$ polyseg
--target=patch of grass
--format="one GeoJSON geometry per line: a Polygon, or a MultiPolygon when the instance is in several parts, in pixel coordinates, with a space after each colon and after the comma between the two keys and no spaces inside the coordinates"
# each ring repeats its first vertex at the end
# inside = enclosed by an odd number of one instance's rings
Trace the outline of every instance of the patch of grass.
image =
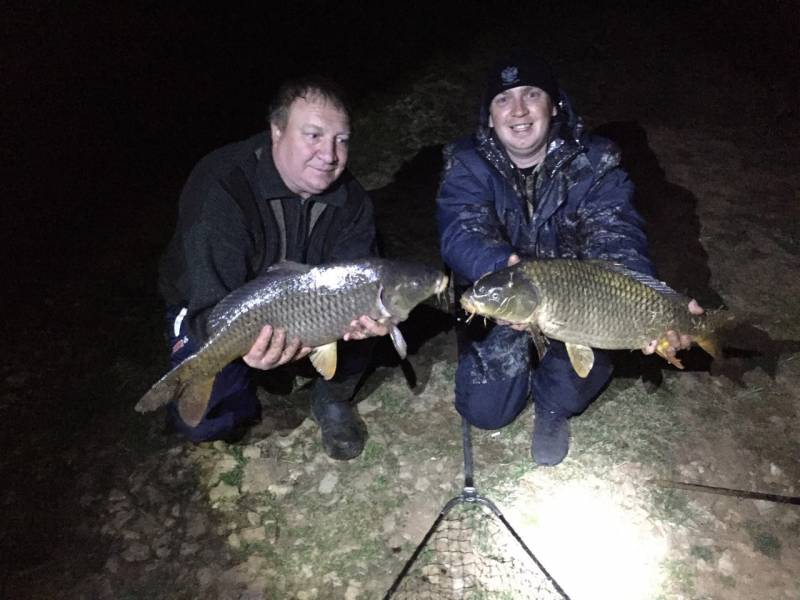
{"type": "Polygon", "coordinates": [[[371,439],[370,438],[367,442],[363,451],[362,457],[365,464],[364,466],[370,466],[382,461],[383,458],[386,452],[386,448],[371,439]]]}
{"type": "Polygon", "coordinates": [[[734,577],[729,575],[721,575],[720,578],[721,583],[726,587],[731,589],[736,587],[736,581],[734,577]]]}
{"type": "Polygon", "coordinates": [[[247,464],[248,460],[243,453],[243,448],[238,446],[228,446],[229,454],[236,460],[236,467],[230,471],[220,474],[220,481],[221,481],[228,485],[240,488],[242,481],[244,466],[247,464]]]}
{"type": "Polygon", "coordinates": [[[706,562],[711,562],[714,557],[714,551],[712,547],[706,546],[692,545],[690,549],[690,555],[697,558],[701,559],[706,562]]]}
{"type": "Polygon", "coordinates": [[[750,537],[754,548],[766,556],[775,559],[779,559],[782,551],[782,545],[779,539],[769,531],[762,525],[753,521],[749,521],[745,523],[745,528],[750,537]]]}
{"type": "Polygon", "coordinates": [[[406,396],[402,394],[396,393],[396,389],[391,386],[383,385],[374,392],[376,401],[380,402],[384,410],[391,415],[396,415],[406,413],[408,409],[408,401],[406,396]]]}
{"type": "Polygon", "coordinates": [[[256,555],[266,558],[277,564],[281,564],[281,557],[273,544],[268,541],[258,541],[249,543],[243,542],[241,547],[237,552],[240,556],[241,561],[244,562],[249,556],[256,555]]]}
{"type": "Polygon", "coordinates": [[[678,490],[667,488],[652,488],[653,512],[661,519],[676,524],[681,525],[694,520],[696,516],[694,511],[691,507],[686,494],[678,490]]]}
{"type": "Polygon", "coordinates": [[[237,446],[229,446],[230,453],[234,458],[239,466],[244,466],[248,461],[248,459],[244,457],[243,451],[243,447],[237,446]]]}
{"type": "Polygon", "coordinates": [[[237,465],[237,467],[230,471],[224,473],[220,475],[220,481],[221,481],[230,486],[240,488],[242,482],[243,470],[242,465],[237,465]]]}

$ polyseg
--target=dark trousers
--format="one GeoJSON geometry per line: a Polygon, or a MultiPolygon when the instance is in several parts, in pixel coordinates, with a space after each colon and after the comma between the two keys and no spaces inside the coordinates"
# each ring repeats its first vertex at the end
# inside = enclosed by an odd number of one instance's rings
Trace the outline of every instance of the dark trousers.
{"type": "MultiPolygon", "coordinates": [[[[167,406],[168,417],[175,429],[195,443],[229,438],[242,428],[260,419],[261,409],[252,375],[255,370],[246,365],[242,359],[237,359],[226,366],[216,375],[205,414],[197,426],[191,427],[180,418],[175,401],[167,406]]],[[[372,339],[356,342],[339,342],[336,374],[332,380],[326,381],[320,377],[313,383],[316,392],[335,400],[343,401],[349,399],[368,365],[372,339]]],[[[166,328],[168,344],[171,351],[170,364],[172,369],[200,349],[200,345],[189,334],[187,325],[181,316],[181,307],[168,307],[166,314],[166,328]]],[[[293,363],[278,369],[293,368],[293,363]]],[[[259,373],[269,376],[270,371],[259,373]]]]}
{"type": "Polygon", "coordinates": [[[485,429],[497,429],[510,423],[526,407],[529,396],[533,397],[537,411],[545,410],[567,418],[584,411],[610,379],[613,368],[608,351],[595,350],[594,366],[586,378],[580,378],[574,371],[563,343],[551,339],[546,356],[540,362],[533,360],[531,338],[527,332],[518,332],[506,326],[490,325],[486,327],[474,322],[458,332],[459,357],[455,386],[455,399],[457,411],[473,425],[485,429]]]}

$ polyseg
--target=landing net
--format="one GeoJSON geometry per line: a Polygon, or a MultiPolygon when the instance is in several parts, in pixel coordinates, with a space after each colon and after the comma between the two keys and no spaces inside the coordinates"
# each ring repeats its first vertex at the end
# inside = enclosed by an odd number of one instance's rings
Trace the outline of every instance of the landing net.
{"type": "Polygon", "coordinates": [[[469,423],[462,420],[465,461],[465,486],[461,494],[449,500],[383,599],[400,600],[457,599],[470,600],[499,599],[524,599],[561,600],[569,598],[506,520],[492,501],[478,494],[472,482],[472,455],[469,423]]]}

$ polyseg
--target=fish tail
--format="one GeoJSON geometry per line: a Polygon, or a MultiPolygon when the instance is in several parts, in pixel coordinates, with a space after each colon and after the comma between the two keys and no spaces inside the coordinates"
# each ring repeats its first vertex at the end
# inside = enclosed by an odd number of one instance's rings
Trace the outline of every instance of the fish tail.
{"type": "Polygon", "coordinates": [[[705,332],[694,337],[694,341],[706,352],[716,360],[722,359],[722,353],[720,343],[718,337],[712,333],[705,332]]]}
{"type": "Polygon", "coordinates": [[[139,412],[147,412],[155,410],[173,401],[177,401],[179,414],[186,423],[193,427],[199,423],[206,411],[214,381],[214,376],[198,376],[194,371],[192,362],[194,357],[191,357],[171,370],[158,381],[144,394],[134,408],[139,412]]]}
{"type": "Polygon", "coordinates": [[[147,412],[155,410],[168,403],[180,394],[181,389],[186,385],[185,370],[184,365],[181,364],[171,370],[153,385],[141,398],[135,406],[135,410],[139,412],[147,412]]]}
{"type": "Polygon", "coordinates": [[[710,310],[705,313],[703,317],[702,326],[693,336],[693,341],[716,360],[720,360],[723,358],[722,345],[722,336],[726,331],[735,326],[737,320],[729,310],[710,310]]]}

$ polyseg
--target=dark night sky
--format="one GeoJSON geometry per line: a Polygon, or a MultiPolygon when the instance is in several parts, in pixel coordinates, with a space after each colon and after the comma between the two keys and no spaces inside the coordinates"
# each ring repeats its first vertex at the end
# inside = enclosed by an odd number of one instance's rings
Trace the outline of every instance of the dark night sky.
{"type": "MultiPolygon", "coordinates": [[[[325,0],[254,4],[255,8],[206,8],[203,3],[138,2],[115,8],[99,2],[54,2],[6,11],[4,30],[7,48],[2,57],[11,76],[3,78],[13,127],[3,145],[4,162],[29,196],[31,181],[48,186],[68,180],[70,193],[81,206],[98,186],[132,182],[151,190],[180,181],[199,154],[223,143],[245,136],[263,124],[264,107],[275,85],[287,75],[318,70],[341,80],[357,100],[373,89],[389,89],[436,52],[447,49],[451,57],[474,42],[477,34],[490,30],[505,32],[511,38],[558,40],[558,53],[567,56],[591,37],[601,40],[608,33],[597,29],[598,16],[618,13],[622,22],[612,35],[624,35],[627,27],[674,24],[676,46],[685,40],[737,52],[743,68],[779,72],[783,56],[795,48],[797,15],[792,2],[762,2],[749,8],[738,2],[719,2],[701,7],[660,9],[648,2],[648,8],[604,7],[599,3],[463,2],[402,2],[379,8],[383,3],[344,3],[325,0]]],[[[75,206],[56,189],[37,190],[40,197],[62,196],[64,206],[75,206]]]]}

